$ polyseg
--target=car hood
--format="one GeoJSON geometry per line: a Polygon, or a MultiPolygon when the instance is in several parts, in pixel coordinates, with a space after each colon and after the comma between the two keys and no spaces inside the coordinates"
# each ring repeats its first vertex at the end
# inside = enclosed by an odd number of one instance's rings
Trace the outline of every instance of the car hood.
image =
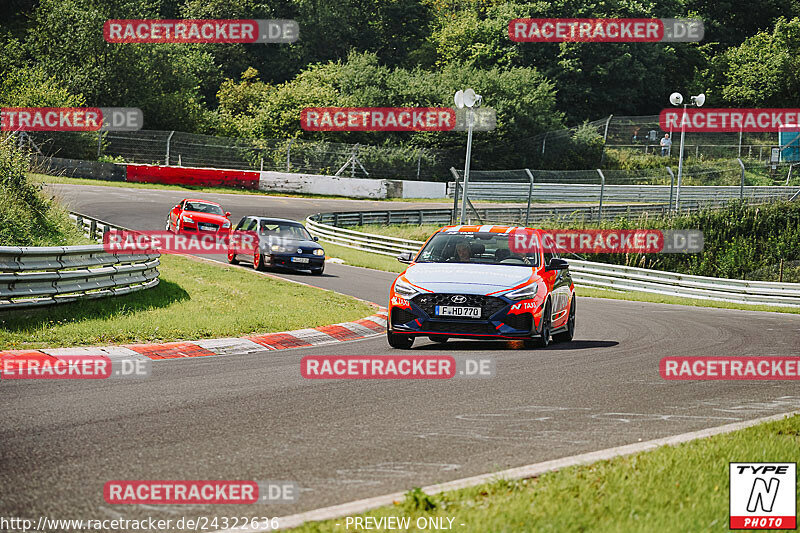
{"type": "Polygon", "coordinates": [[[301,249],[308,250],[321,249],[322,247],[319,243],[311,240],[292,240],[288,239],[284,240],[278,239],[274,239],[270,240],[269,236],[259,235],[261,245],[278,244],[290,248],[296,247],[301,249]]]}
{"type": "Polygon", "coordinates": [[[531,267],[523,266],[447,263],[418,263],[409,267],[405,273],[405,278],[414,285],[433,292],[480,294],[486,294],[512,288],[524,283],[530,279],[533,272],[531,267]]]}

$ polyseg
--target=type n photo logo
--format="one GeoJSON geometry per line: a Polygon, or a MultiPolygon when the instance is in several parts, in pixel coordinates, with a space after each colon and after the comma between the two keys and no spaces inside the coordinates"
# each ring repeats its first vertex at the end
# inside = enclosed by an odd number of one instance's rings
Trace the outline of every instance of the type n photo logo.
{"type": "Polygon", "coordinates": [[[797,528],[797,506],[796,463],[730,463],[730,529],[773,530],[792,530],[797,528]]]}

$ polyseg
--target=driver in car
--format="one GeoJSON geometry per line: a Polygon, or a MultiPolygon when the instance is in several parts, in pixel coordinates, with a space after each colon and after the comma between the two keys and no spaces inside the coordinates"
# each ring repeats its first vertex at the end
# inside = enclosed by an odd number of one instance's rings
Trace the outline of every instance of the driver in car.
{"type": "Polygon", "coordinates": [[[465,242],[459,242],[456,246],[455,252],[455,256],[453,259],[454,262],[470,262],[471,258],[471,252],[470,245],[465,242]]]}

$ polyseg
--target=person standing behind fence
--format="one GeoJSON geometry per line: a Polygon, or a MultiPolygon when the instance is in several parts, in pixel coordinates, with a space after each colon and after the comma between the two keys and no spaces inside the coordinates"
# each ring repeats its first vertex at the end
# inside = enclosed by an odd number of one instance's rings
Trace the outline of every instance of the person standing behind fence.
{"type": "Polygon", "coordinates": [[[670,152],[672,142],[670,138],[670,134],[666,132],[660,142],[661,150],[661,156],[667,156],[670,152]]]}

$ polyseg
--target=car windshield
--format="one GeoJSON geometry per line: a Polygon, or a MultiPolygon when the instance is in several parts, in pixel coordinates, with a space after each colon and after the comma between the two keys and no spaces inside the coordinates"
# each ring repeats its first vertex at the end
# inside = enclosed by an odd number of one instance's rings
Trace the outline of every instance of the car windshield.
{"type": "Polygon", "coordinates": [[[291,224],[284,224],[265,221],[260,221],[260,233],[264,236],[293,240],[311,240],[311,236],[303,226],[291,224]]]}
{"type": "Polygon", "coordinates": [[[225,215],[222,209],[219,205],[201,202],[186,202],[184,209],[186,211],[190,211],[213,214],[218,215],[225,215]]]}
{"type": "Polygon", "coordinates": [[[425,263],[469,263],[492,264],[516,266],[538,266],[539,260],[539,254],[535,250],[523,253],[514,253],[509,247],[509,234],[482,232],[443,231],[434,235],[417,256],[416,262],[425,263]]]}

